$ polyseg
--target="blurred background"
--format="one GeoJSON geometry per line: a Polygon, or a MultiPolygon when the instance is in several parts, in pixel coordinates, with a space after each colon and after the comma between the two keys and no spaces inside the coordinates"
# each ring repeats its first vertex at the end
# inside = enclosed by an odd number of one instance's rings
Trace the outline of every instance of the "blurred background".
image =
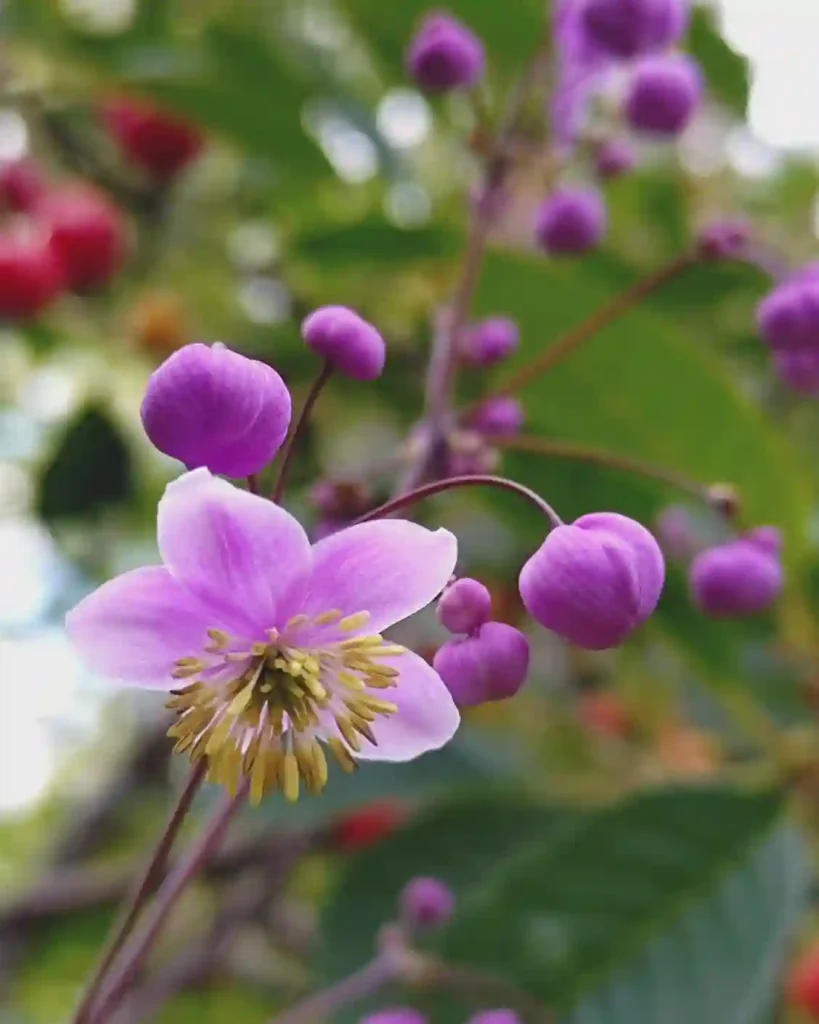
{"type": "MultiPolygon", "coordinates": [[[[481,152],[481,114],[464,98],[428,101],[405,78],[402,52],[427,4],[406,0],[1,0],[0,5],[0,165],[31,159],[38,189],[58,193],[84,183],[107,197],[129,257],[90,294],[66,294],[0,327],[0,1018],[4,1024],[54,1024],[67,1018],[138,856],[157,832],[185,765],[170,764],[161,699],[108,685],[84,673],[62,634],[64,612],[102,579],[156,559],[155,502],[180,467],[151,448],[140,427],[139,406],[149,373],[188,341],[219,341],[277,366],[299,400],[317,369],[297,333],[304,313],[325,302],[349,303],[380,326],[389,343],[389,371],[373,386],[334,380],[303,444],[289,504],[306,523],[319,524],[308,487],[321,476],[367,481],[374,498],[385,495],[402,463],[404,439],[419,413],[432,320],[455,282],[481,152]],[[127,152],[110,105],[123,94],[148,98],[201,133],[179,173],[153,173],[127,152]]],[[[407,766],[368,766],[354,777],[333,778],[325,796],[289,808],[275,797],[247,816],[205,885],[185,903],[144,1004],[130,1006],[122,1020],[260,1022],[317,980],[334,978],[364,960],[397,888],[409,875],[435,868],[471,885],[504,851],[484,847],[488,810],[475,815],[457,793],[500,789],[492,831],[521,844],[547,805],[592,806],[659,783],[745,780],[755,747],[736,724],[778,723],[784,735],[808,735],[818,694],[815,620],[819,591],[815,491],[819,419],[814,401],[793,398],[771,372],[753,315],[770,279],[757,265],[711,264],[692,269],[526,393],[527,432],[606,448],[741,490],[748,522],[778,524],[785,533],[790,588],[778,614],[738,626],[708,622],[688,605],[682,555],[672,562],[667,592],[655,621],[621,652],[599,656],[572,651],[539,631],[531,682],[519,699],[472,713],[452,747],[407,766]],[[410,841],[371,861],[383,837],[421,815],[410,841]],[[467,846],[484,859],[461,863],[467,846]]],[[[718,215],[750,216],[774,272],[813,258],[819,222],[818,7],[800,0],[726,0],[696,7],[686,47],[705,69],[709,99],[694,123],[673,145],[639,143],[639,169],[606,187],[612,227],[602,251],[568,266],[532,254],[527,230],[550,175],[537,161],[516,178],[476,299],[478,313],[511,315],[522,325],[522,362],[631,282],[679,254],[699,227],[718,215]]],[[[608,469],[510,452],[504,471],[540,491],[567,518],[606,507],[652,523],[673,502],[695,546],[719,540],[726,527],[667,488],[608,469]]],[[[435,502],[423,515],[457,531],[468,570],[492,584],[496,617],[521,623],[515,581],[521,562],[541,540],[542,528],[518,503],[472,494],[435,502]]],[[[542,0],[460,0],[449,5],[486,40],[490,69],[483,100],[490,117],[527,56],[545,13],[542,0]]],[[[0,271],[20,257],[9,240],[38,226],[0,171],[0,271]]],[[[444,638],[432,614],[404,625],[402,639],[428,653],[444,638]]],[[[714,1015],[665,1016],[643,1006],[635,1021],[727,1020],[714,1015]]],[[[535,144],[545,137],[543,107],[530,107],[525,126],[535,144]]],[[[566,937],[554,920],[543,918],[541,940],[559,951],[566,937]]],[[[619,1020],[618,1012],[586,1008],[572,1021],[619,1020]]],[[[464,380],[463,396],[476,396],[483,382],[474,374],[464,380]]],[[[580,153],[567,175],[589,173],[580,153]]],[[[12,310],[0,280],[0,313],[12,310]]],[[[744,987],[741,964],[725,968],[744,987]]]]}

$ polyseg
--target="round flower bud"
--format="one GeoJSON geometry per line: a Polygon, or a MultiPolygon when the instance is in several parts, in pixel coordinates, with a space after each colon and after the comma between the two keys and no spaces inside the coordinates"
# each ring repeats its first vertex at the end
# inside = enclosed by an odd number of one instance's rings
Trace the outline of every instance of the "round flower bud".
{"type": "Polygon", "coordinates": [[[741,258],[746,252],[751,235],[751,225],[746,221],[735,217],[716,220],[705,226],[699,232],[696,244],[701,258],[716,260],[741,258]]]}
{"type": "Polygon", "coordinates": [[[619,59],[628,59],[656,50],[665,49],[680,40],[686,31],[689,11],[689,0],[585,0],[582,23],[590,43],[604,53],[619,59]]]}
{"type": "Polygon", "coordinates": [[[82,294],[104,288],[121,269],[127,256],[127,230],[122,214],[103,194],[86,188],[70,187],[47,196],[38,207],[38,215],[50,233],[50,246],[62,267],[67,285],[73,291],[82,294]]]}
{"type": "Polygon", "coordinates": [[[783,382],[794,391],[809,395],[819,395],[819,350],[807,350],[779,351],[775,352],[773,360],[775,368],[783,382]]]}
{"type": "Polygon", "coordinates": [[[166,182],[174,178],[199,156],[204,144],[203,137],[197,128],[178,116],[166,112],[143,100],[116,98],[106,102],[101,109],[101,117],[125,158],[159,182],[166,182]]]}
{"type": "Polygon", "coordinates": [[[468,1024],[522,1024],[521,1019],[516,1012],[510,1009],[492,1009],[482,1011],[474,1015],[469,1019],[468,1024]]]}
{"type": "Polygon", "coordinates": [[[752,534],[700,552],[693,562],[690,571],[690,584],[693,601],[699,609],[711,618],[738,618],[755,615],[765,611],[776,601],[782,591],[784,580],[778,551],[771,548],[771,536],[763,535],[762,542],[752,534]]]}
{"type": "Polygon", "coordinates": [[[451,889],[440,880],[429,877],[418,877],[411,880],[403,889],[400,899],[402,920],[412,929],[427,930],[438,928],[447,923],[454,913],[455,907],[455,896],[451,889]]]}
{"type": "Polygon", "coordinates": [[[38,233],[30,235],[12,232],[0,234],[0,320],[23,320],[35,317],[55,301],[61,292],[64,284],[61,268],[43,236],[38,233]]]}
{"type": "Polygon", "coordinates": [[[462,707],[476,706],[482,703],[507,699],[515,695],[523,685],[528,673],[530,654],[529,642],[521,632],[508,624],[490,621],[485,623],[471,636],[445,643],[435,654],[432,665],[449,690],[456,704],[462,707]]]}
{"type": "Polygon", "coordinates": [[[141,408],[142,420],[147,436],[160,451],[181,461],[189,468],[207,467],[211,472],[236,478],[258,473],[272,460],[287,436],[292,409],[291,397],[280,375],[271,367],[233,352],[221,344],[209,345],[198,343],[188,345],[171,355],[151,376],[141,408]]]}
{"type": "Polygon", "coordinates": [[[471,578],[462,578],[449,585],[440,598],[436,609],[438,620],[451,634],[472,633],[490,620],[492,603],[490,591],[480,582],[471,578]]]}
{"type": "Polygon", "coordinates": [[[618,178],[632,170],[636,163],[636,155],[633,147],[629,141],[622,139],[610,139],[599,144],[594,151],[594,159],[596,171],[599,177],[604,180],[610,180],[618,178]]]}
{"type": "Polygon", "coordinates": [[[378,378],[383,371],[386,359],[385,341],[375,327],[352,310],[343,306],[325,306],[316,310],[305,319],[302,325],[302,336],[306,344],[328,361],[342,374],[360,381],[369,381],[378,378]]]}
{"type": "Polygon", "coordinates": [[[703,79],[699,66],[692,58],[683,54],[670,54],[644,58],[635,69],[625,98],[625,113],[629,124],[636,130],[661,135],[677,135],[686,128],[699,104],[703,93],[703,79]]]}
{"type": "Polygon", "coordinates": [[[15,213],[31,212],[42,197],[44,192],[43,177],[37,164],[32,159],[22,158],[21,159],[8,161],[0,165],[0,208],[15,213]]]}
{"type": "Polygon", "coordinates": [[[757,313],[758,326],[764,340],[776,351],[819,350],[819,274],[806,267],[771,291],[759,305],[757,313]]]}
{"type": "Polygon", "coordinates": [[[732,484],[714,483],[707,488],[706,496],[708,504],[713,510],[726,519],[731,520],[735,519],[742,511],[742,505],[741,498],[736,488],[732,484]]]}
{"type": "Polygon", "coordinates": [[[485,400],[470,417],[469,424],[472,429],[483,435],[490,437],[509,437],[519,433],[525,423],[525,411],[520,401],[511,396],[501,396],[485,400]]]}
{"type": "Polygon", "coordinates": [[[640,523],[615,513],[594,513],[552,530],[541,547],[523,567],[519,582],[524,605],[536,621],[576,645],[592,651],[617,647],[652,614],[658,602],[664,582],[665,570],[663,555],[654,537],[640,523]]]}
{"type": "Polygon", "coordinates": [[[471,88],[484,76],[485,56],[482,42],[466,25],[448,14],[436,13],[428,16],[422,23],[411,43],[407,53],[407,71],[420,88],[428,93],[441,94],[460,88],[471,88]]]}
{"type": "Polygon", "coordinates": [[[697,554],[701,547],[696,526],[688,509],[680,506],[668,506],[659,513],[654,526],[654,532],[666,557],[678,562],[687,562],[697,554]]]}
{"type": "Polygon", "coordinates": [[[605,234],[607,226],[607,210],[602,196],[596,189],[575,187],[561,189],[553,193],[540,207],[536,216],[535,233],[538,245],[545,251],[554,256],[582,254],[592,250],[598,246],[605,234]]]}
{"type": "Polygon", "coordinates": [[[460,358],[468,366],[484,368],[497,364],[515,352],[519,344],[519,328],[514,320],[504,317],[489,318],[472,325],[463,335],[459,349],[460,358]]]}
{"type": "Polygon", "coordinates": [[[814,1018],[819,1020],[819,945],[813,945],[805,951],[793,966],[789,973],[786,984],[787,1002],[790,1007],[800,1010],[814,1018]]]}

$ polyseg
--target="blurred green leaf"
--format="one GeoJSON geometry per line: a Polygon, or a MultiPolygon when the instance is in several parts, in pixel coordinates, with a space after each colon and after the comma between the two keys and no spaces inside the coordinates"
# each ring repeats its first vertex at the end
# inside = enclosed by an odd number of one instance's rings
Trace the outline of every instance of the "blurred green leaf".
{"type": "Polygon", "coordinates": [[[123,504],[135,499],[136,489],[131,452],[119,429],[104,408],[92,403],[81,409],[67,425],[54,453],[39,481],[36,508],[38,515],[47,522],[76,517],[92,515],[111,505],[123,504]]]}
{"type": "Polygon", "coordinates": [[[797,917],[806,900],[806,870],[802,848],[793,834],[774,830],[782,805],[777,794],[746,795],[726,790],[684,789],[642,794],[615,807],[580,817],[575,824],[527,846],[499,866],[454,921],[442,941],[442,954],[450,962],[470,965],[510,979],[554,1010],[574,1010],[573,1024],[597,1021],[720,1024],[751,1021],[768,1005],[772,986],[797,917]]]}
{"type": "Polygon", "coordinates": [[[415,261],[431,261],[451,258],[459,252],[462,242],[460,233],[440,226],[403,229],[393,225],[379,217],[371,217],[350,225],[317,229],[295,238],[291,250],[295,256],[332,267],[338,265],[358,267],[372,264],[376,266],[408,264],[415,261]]]}
{"type": "Polygon", "coordinates": [[[561,826],[567,813],[526,800],[517,792],[491,791],[460,795],[434,805],[405,828],[352,859],[322,917],[323,942],[319,964],[322,975],[329,980],[343,977],[370,959],[379,927],[395,919],[399,892],[412,877],[421,875],[438,877],[452,887],[460,901],[481,887],[488,872],[503,858],[510,856],[521,844],[543,839],[561,826]]]}
{"type": "Polygon", "coordinates": [[[716,13],[698,4],[692,13],[687,47],[703,68],[707,82],[714,95],[739,117],[745,117],[749,98],[750,84],[750,70],[748,60],[735,52],[725,41],[716,26],[716,13]]]}

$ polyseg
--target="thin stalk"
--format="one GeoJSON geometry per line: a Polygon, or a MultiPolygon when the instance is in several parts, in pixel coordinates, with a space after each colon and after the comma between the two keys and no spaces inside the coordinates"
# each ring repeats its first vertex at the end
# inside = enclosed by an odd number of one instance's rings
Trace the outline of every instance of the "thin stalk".
{"type": "Polygon", "coordinates": [[[249,474],[247,478],[247,490],[251,493],[257,496],[260,492],[258,474],[249,474]]]}
{"type": "Polygon", "coordinates": [[[389,516],[395,512],[441,493],[462,487],[487,486],[509,491],[518,494],[537,507],[554,527],[564,524],[553,508],[533,490],[513,480],[488,474],[476,474],[452,477],[428,483],[404,494],[394,497],[384,504],[360,517],[355,521],[358,524],[389,516]]]}
{"type": "Polygon", "coordinates": [[[334,366],[327,360],[312,385],[294,427],[291,431],[285,450],[282,464],[271,496],[272,500],[278,503],[283,497],[286,487],[288,474],[294,460],[298,442],[309,420],[312,411],[324,387],[332,375],[334,366]]]}
{"type": "Polygon", "coordinates": [[[548,372],[595,335],[656,291],[694,265],[698,258],[694,252],[686,252],[668,264],[660,268],[634,284],[563,336],[534,359],[521,367],[493,388],[489,397],[512,394],[519,391],[530,382],[548,372]]]}
{"type": "Polygon", "coordinates": [[[520,435],[513,437],[497,439],[496,446],[509,450],[527,452],[540,455],[587,463],[622,471],[656,481],[683,491],[695,498],[708,503],[709,499],[709,489],[695,480],[683,474],[637,459],[571,442],[567,442],[534,436],[520,435]]]}
{"type": "Polygon", "coordinates": [[[434,962],[428,966],[430,974],[425,978],[425,982],[436,988],[449,990],[486,1005],[507,1006],[518,1010],[529,1024],[554,1024],[555,1018],[543,1005],[516,986],[497,976],[484,974],[473,969],[442,963],[434,962]]]}
{"type": "Polygon", "coordinates": [[[105,1024],[124,997],[140,970],[147,955],[179,899],[221,841],[236,813],[244,803],[247,795],[248,785],[245,781],[236,793],[228,796],[218,808],[189,853],[170,874],[160,889],[152,912],[142,927],[125,946],[119,961],[119,968],[115,965],[110,982],[102,988],[102,994],[89,1019],[94,1024],[105,1024]]]}
{"type": "Polygon", "coordinates": [[[339,982],[307,998],[282,1014],[271,1018],[269,1024],[312,1024],[316,1021],[328,1020],[340,1010],[369,996],[373,995],[396,978],[396,964],[390,956],[379,955],[363,967],[339,982]]]}
{"type": "Polygon", "coordinates": [[[143,871],[135,880],[133,886],[111,931],[98,964],[87,986],[74,1018],[74,1024],[85,1024],[89,1019],[89,1012],[117,956],[133,930],[143,908],[155,890],[165,870],[168,857],[185,819],[204,780],[207,770],[207,759],[202,759],[192,770],[185,787],[180,795],[157,845],[143,871]]]}

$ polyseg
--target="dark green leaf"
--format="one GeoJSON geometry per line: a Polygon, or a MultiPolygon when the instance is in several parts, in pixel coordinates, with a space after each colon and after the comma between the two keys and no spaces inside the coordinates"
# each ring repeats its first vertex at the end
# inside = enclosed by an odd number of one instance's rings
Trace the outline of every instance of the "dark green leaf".
{"type": "Polygon", "coordinates": [[[442,227],[431,227],[404,229],[397,227],[378,217],[345,226],[324,228],[305,234],[294,240],[293,251],[296,256],[321,264],[346,266],[400,264],[419,260],[423,261],[445,259],[453,256],[459,251],[461,239],[458,233],[442,227]]]}
{"type": "Polygon", "coordinates": [[[739,117],[746,116],[750,85],[750,71],[747,59],[736,53],[725,41],[716,27],[714,11],[698,5],[693,12],[687,47],[702,66],[707,82],[714,95],[739,117]]]}

